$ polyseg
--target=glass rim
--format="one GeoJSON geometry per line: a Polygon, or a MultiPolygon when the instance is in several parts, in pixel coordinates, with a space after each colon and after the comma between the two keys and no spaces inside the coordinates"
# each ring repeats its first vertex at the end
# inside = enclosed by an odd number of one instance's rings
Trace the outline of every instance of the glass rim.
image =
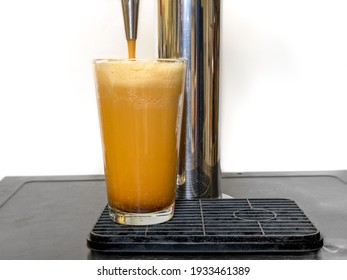
{"type": "Polygon", "coordinates": [[[97,58],[92,60],[92,61],[94,64],[105,63],[109,63],[120,62],[124,63],[135,62],[152,62],[161,63],[165,62],[174,63],[186,63],[189,61],[185,58],[97,58]]]}

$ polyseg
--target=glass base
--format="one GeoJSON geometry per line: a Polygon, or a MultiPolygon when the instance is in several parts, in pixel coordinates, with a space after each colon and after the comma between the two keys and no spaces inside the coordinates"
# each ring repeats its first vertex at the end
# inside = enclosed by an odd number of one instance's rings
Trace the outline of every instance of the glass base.
{"type": "Polygon", "coordinates": [[[108,206],[110,218],[115,222],[126,225],[137,225],[139,226],[156,224],[165,222],[169,220],[173,217],[174,211],[174,203],[169,207],[161,211],[146,213],[134,213],[124,212],[113,208],[108,206]]]}

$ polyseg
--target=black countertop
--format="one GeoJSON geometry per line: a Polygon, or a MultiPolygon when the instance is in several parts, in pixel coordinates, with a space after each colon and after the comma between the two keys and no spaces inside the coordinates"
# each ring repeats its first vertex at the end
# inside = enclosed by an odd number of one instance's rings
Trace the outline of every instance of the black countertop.
{"type": "Polygon", "coordinates": [[[120,254],[111,254],[99,253],[89,250],[85,243],[88,234],[97,220],[106,203],[106,191],[104,177],[100,175],[82,176],[51,176],[5,177],[0,183],[0,259],[134,259],[347,259],[347,169],[346,171],[251,173],[224,173],[222,181],[222,189],[224,194],[237,198],[285,198],[294,200],[320,231],[324,239],[324,246],[320,250],[307,253],[211,254],[120,254]]]}

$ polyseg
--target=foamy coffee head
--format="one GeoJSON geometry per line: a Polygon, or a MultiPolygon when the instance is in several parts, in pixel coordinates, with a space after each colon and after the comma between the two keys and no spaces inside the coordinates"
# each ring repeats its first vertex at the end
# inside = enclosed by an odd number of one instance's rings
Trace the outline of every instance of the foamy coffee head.
{"type": "Polygon", "coordinates": [[[149,86],[152,84],[156,84],[160,83],[166,87],[175,87],[179,84],[181,84],[186,65],[186,61],[183,59],[98,59],[94,61],[97,79],[102,83],[106,83],[119,86],[129,86],[129,83],[135,85],[140,83],[145,86],[149,86]]]}

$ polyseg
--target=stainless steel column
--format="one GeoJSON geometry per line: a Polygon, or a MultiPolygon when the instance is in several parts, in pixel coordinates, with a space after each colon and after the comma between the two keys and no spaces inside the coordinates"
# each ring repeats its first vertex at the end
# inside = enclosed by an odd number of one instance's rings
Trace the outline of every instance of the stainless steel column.
{"type": "Polygon", "coordinates": [[[159,57],[167,58],[172,57],[183,57],[188,59],[188,67],[185,94],[184,118],[180,152],[180,159],[177,192],[177,198],[189,198],[203,197],[214,198],[221,197],[220,177],[219,132],[219,66],[220,32],[220,0],[158,0],[158,7],[159,57]]]}

